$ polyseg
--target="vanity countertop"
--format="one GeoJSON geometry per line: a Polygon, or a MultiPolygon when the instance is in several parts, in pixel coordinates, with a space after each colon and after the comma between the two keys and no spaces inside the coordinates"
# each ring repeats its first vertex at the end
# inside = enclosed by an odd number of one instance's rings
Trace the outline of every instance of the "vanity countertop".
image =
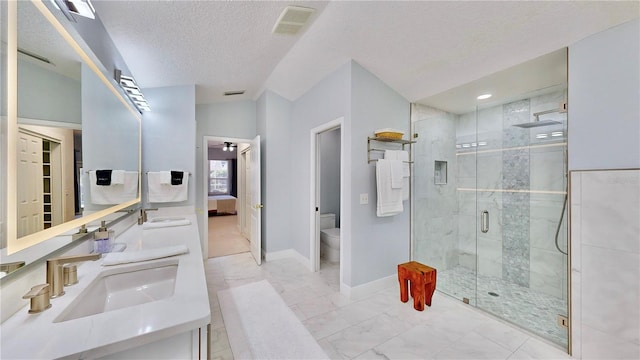
{"type": "MultiPolygon", "coordinates": [[[[78,263],[78,283],[64,288],[66,293],[63,297],[51,299],[52,308],[37,314],[28,314],[28,299],[25,307],[4,322],[0,328],[2,337],[0,357],[8,359],[81,358],[96,358],[153,342],[202,327],[210,323],[210,310],[200,242],[195,213],[181,213],[176,209],[161,211],[154,216],[178,215],[190,220],[191,225],[149,229],[134,224],[114,241],[127,244],[126,252],[185,244],[189,249],[189,253],[173,257],[178,260],[174,294],[169,298],[61,322],[53,322],[72,302],[103,270],[132,265],[102,266],[102,259],[78,263]]],[[[146,263],[167,261],[166,258],[148,261],[146,263]]]]}

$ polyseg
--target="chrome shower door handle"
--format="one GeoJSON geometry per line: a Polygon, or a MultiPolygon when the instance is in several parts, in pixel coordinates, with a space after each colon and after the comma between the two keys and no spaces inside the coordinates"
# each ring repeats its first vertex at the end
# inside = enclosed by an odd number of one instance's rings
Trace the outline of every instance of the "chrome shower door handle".
{"type": "Polygon", "coordinates": [[[486,210],[485,210],[481,212],[481,232],[483,233],[487,233],[489,230],[489,212],[486,210]]]}

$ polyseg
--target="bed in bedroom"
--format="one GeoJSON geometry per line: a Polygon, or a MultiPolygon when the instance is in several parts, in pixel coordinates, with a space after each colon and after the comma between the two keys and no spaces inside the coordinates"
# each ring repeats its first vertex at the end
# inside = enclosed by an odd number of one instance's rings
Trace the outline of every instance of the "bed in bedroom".
{"type": "Polygon", "coordinates": [[[208,197],[208,211],[209,215],[236,214],[236,200],[237,200],[234,196],[226,195],[216,195],[208,197]]]}

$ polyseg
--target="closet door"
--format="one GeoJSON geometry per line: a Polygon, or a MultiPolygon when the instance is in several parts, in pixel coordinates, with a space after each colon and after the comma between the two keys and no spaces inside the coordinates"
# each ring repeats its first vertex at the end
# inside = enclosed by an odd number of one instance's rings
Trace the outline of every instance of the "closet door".
{"type": "Polygon", "coordinates": [[[20,179],[17,185],[18,221],[17,234],[18,238],[37,232],[44,228],[43,202],[43,142],[41,138],[31,135],[25,133],[19,132],[18,139],[18,179],[20,179]]]}

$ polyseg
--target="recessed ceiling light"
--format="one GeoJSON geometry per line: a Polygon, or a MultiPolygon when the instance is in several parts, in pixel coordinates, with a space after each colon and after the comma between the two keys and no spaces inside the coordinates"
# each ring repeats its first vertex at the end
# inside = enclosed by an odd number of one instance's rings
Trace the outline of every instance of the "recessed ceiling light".
{"type": "Polygon", "coordinates": [[[476,98],[479,100],[484,100],[489,98],[492,97],[492,94],[483,94],[479,96],[476,98]]]}

